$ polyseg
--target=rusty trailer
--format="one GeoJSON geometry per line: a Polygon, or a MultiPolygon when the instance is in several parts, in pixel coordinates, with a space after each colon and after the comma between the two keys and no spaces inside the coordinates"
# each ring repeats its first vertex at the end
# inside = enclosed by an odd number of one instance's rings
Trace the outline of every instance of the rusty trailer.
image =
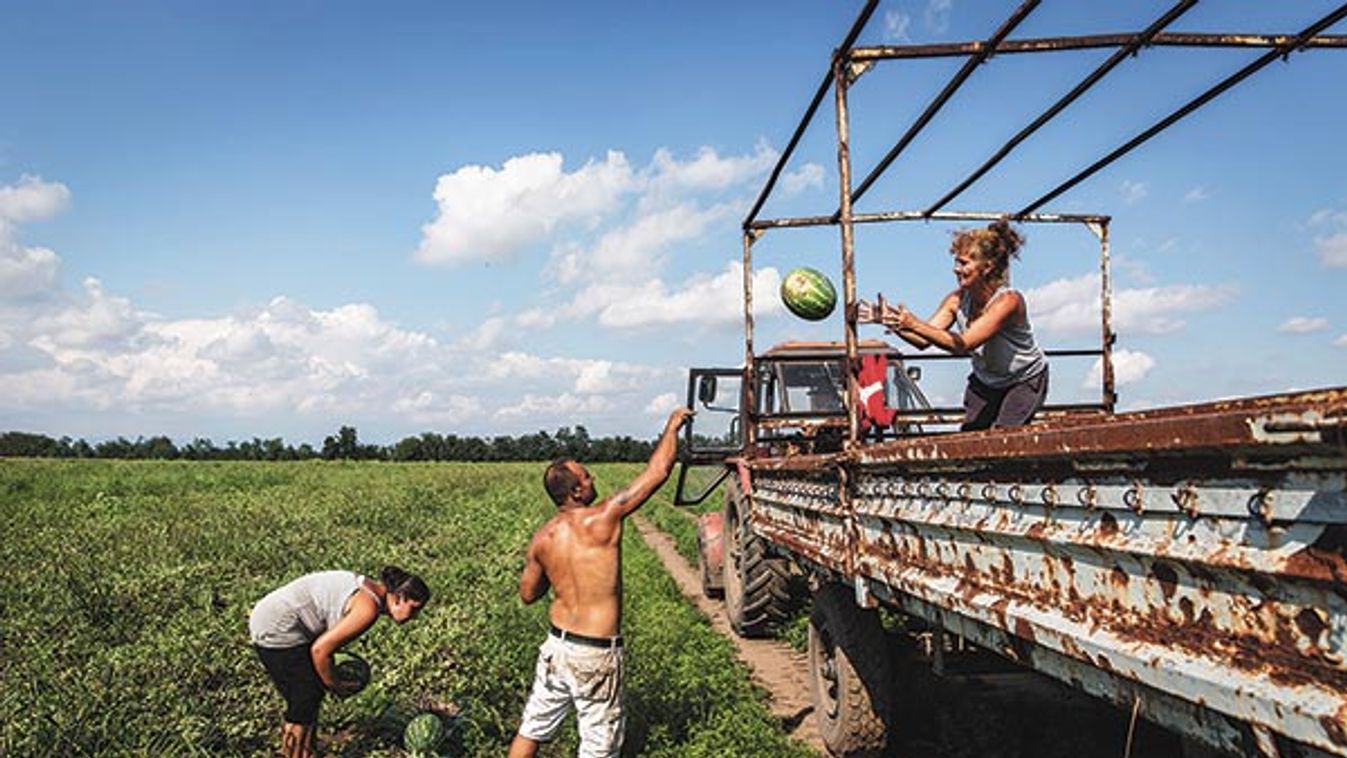
{"type": "Polygon", "coordinates": [[[1040,3],[1025,1],[985,40],[956,44],[856,47],[856,40],[876,8],[872,0],[861,10],[743,225],[745,352],[741,367],[691,370],[687,403],[702,411],[686,438],[678,501],[696,503],[724,482],[725,509],[705,519],[698,544],[725,546],[719,572],[703,572],[709,589],[723,590],[731,622],[742,635],[767,634],[782,620],[792,575],[804,573],[815,591],[810,636],[811,671],[824,741],[836,755],[875,755],[889,742],[888,693],[876,689],[886,665],[872,608],[883,605],[1108,701],[1181,734],[1193,749],[1262,756],[1347,756],[1347,387],[1122,413],[1114,412],[1108,215],[1042,213],[1044,205],[1269,64],[1303,51],[1347,48],[1347,37],[1322,33],[1347,15],[1347,4],[1289,34],[1165,32],[1196,1],[1182,0],[1145,28],[1131,33],[1048,39],[1013,39],[1013,31],[1040,3]],[[1001,219],[1028,224],[1078,224],[1099,240],[1100,324],[1098,347],[1056,353],[1098,357],[1102,390],[1097,403],[1049,405],[1040,420],[1019,429],[946,432],[958,409],[931,408],[918,383],[923,357],[858,339],[853,231],[856,224],[1001,219]],[[1267,52],[1071,177],[1012,212],[946,211],[946,207],[1024,140],[1126,60],[1157,46],[1262,48],[1267,52]],[[1091,47],[1114,48],[1111,56],[947,193],[918,210],[857,214],[852,206],[991,55],[1031,54],[1091,47]],[[825,224],[840,229],[844,333],[838,343],[790,344],[759,354],[754,348],[753,247],[765,233],[825,224]],[[852,186],[847,90],[877,62],[958,56],[966,62],[866,177],[852,186]],[[831,214],[761,220],[764,203],[829,90],[836,111],[839,204],[831,214]],[[898,414],[891,430],[871,430],[863,419],[858,367],[867,354],[887,359],[886,391],[898,414]],[[708,464],[720,473],[693,493],[687,471],[708,464]]]}

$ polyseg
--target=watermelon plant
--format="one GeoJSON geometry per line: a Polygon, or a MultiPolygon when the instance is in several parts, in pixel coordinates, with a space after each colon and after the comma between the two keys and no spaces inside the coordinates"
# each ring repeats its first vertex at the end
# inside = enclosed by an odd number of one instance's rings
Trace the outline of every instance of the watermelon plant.
{"type": "MultiPolygon", "coordinates": [[[[303,573],[329,567],[372,572],[389,562],[422,574],[435,596],[417,620],[402,626],[381,622],[360,638],[360,651],[379,671],[359,698],[327,699],[319,716],[319,747],[335,758],[404,758],[403,727],[386,728],[381,717],[395,705],[411,716],[437,705],[447,712],[467,711],[439,750],[471,758],[502,755],[515,732],[548,622],[544,604],[522,605],[516,597],[523,552],[533,531],[556,511],[539,486],[540,463],[221,462],[0,459],[0,560],[8,579],[0,585],[0,756],[213,754],[257,757],[275,755],[282,701],[247,642],[247,613],[266,592],[303,573]]],[[[807,753],[783,735],[727,643],[685,601],[632,528],[624,543],[629,658],[627,756],[803,756],[807,753]]],[[[639,465],[593,465],[601,494],[626,484],[639,470],[639,465]]],[[[573,755],[578,745],[572,719],[547,754],[573,755]]]]}

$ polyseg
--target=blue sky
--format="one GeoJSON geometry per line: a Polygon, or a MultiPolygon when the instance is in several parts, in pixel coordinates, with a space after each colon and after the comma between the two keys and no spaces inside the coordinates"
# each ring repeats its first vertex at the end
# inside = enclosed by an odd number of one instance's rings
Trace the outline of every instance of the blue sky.
{"type": "MultiPolygon", "coordinates": [[[[92,439],[153,434],[316,441],[347,423],[379,443],[418,433],[511,434],[583,424],[593,433],[650,436],[684,391],[688,365],[736,365],[742,357],[738,228],[861,3],[818,2],[404,3],[393,9],[355,2],[12,3],[0,32],[0,92],[0,427],[92,439]]],[[[1342,383],[1347,356],[1347,160],[1341,147],[1347,50],[1312,50],[1275,64],[1043,209],[1111,214],[1122,407],[1135,408],[1342,383]]],[[[1017,209],[1258,55],[1260,51],[1152,49],[1127,62],[950,207],[995,211],[1017,209]]],[[[924,208],[1108,55],[1106,50],[1000,58],[984,66],[860,203],[859,211],[924,208]]],[[[1013,271],[1043,343],[1056,347],[1093,347],[1096,243],[1082,228],[1027,227],[1028,245],[1013,271]]],[[[928,313],[951,284],[947,223],[859,229],[858,287],[928,313]]],[[[957,68],[958,60],[880,63],[851,89],[854,176],[864,176],[957,68]]],[[[788,338],[840,339],[839,318],[812,325],[787,316],[774,295],[782,271],[810,264],[836,277],[841,263],[836,229],[772,231],[757,245],[761,345],[788,338]]],[[[988,37],[1014,2],[882,2],[861,43],[961,41],[988,37]]],[[[836,162],[830,97],[762,216],[821,215],[837,205],[836,162]]],[[[1174,31],[1291,33],[1331,10],[1330,2],[1260,3],[1206,0],[1170,27],[1174,31]]],[[[1118,32],[1143,27],[1168,4],[1045,1],[1012,37],[1118,32]]],[[[1053,400],[1093,398],[1090,362],[1063,362],[1053,373],[1053,400]]],[[[934,372],[931,394],[953,403],[962,377],[934,372]]]]}

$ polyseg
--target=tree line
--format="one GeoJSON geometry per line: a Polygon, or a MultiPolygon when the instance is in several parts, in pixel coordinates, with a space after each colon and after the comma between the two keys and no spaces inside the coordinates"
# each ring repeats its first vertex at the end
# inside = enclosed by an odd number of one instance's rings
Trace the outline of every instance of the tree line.
{"type": "Polygon", "coordinates": [[[541,430],[533,434],[485,438],[428,432],[404,438],[390,445],[361,443],[356,428],[342,425],[336,433],[326,437],[318,448],[305,442],[294,446],[279,438],[229,441],[222,445],[202,436],[180,446],[167,436],[137,437],[134,441],[121,436],[91,444],[84,440],[15,431],[0,433],[0,457],[91,458],[118,459],[286,461],[319,459],[330,460],[439,461],[538,461],[566,457],[587,461],[646,461],[652,453],[654,442],[625,436],[592,438],[584,426],[558,428],[552,435],[541,430]]]}

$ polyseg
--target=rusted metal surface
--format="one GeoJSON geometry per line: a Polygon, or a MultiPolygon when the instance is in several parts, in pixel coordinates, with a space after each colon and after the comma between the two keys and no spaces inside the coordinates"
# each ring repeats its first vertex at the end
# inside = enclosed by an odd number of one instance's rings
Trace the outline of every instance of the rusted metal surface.
{"type": "Polygon", "coordinates": [[[1253,755],[1279,740],[1332,755],[1347,755],[1347,400],[1347,387],[1034,425],[1020,430],[956,434],[870,446],[845,455],[753,460],[752,528],[788,554],[849,580],[862,579],[870,593],[959,632],[971,630],[983,645],[1119,703],[1141,698],[1144,715],[1225,750],[1253,755]],[[1166,456],[1183,465],[1163,466],[1166,456]]]}
{"type": "Polygon", "coordinates": [[[926,126],[980,65],[986,61],[1001,42],[1040,4],[1041,0],[1024,0],[977,51],[971,54],[960,69],[929,104],[899,140],[850,194],[850,203],[856,203],[868,189],[888,168],[897,157],[926,126]]]}
{"type": "Polygon", "coordinates": [[[886,442],[858,450],[857,460],[864,464],[903,463],[939,469],[944,461],[957,461],[960,465],[996,468],[1001,461],[1014,461],[1014,468],[1039,476],[1052,470],[1074,471],[1075,460],[1088,455],[1095,467],[1126,469],[1139,466],[1153,473],[1168,466],[1175,468],[1170,474],[1181,477],[1185,469],[1194,477],[1243,466],[1256,473],[1259,460],[1282,461],[1310,471],[1316,468],[1316,455],[1343,456],[1343,433],[1347,426],[1347,387],[1299,393],[1274,395],[1119,414],[1101,414],[1051,420],[1015,429],[977,432],[886,442]]]}
{"type": "MultiPolygon", "coordinates": [[[[848,80],[843,71],[847,61],[840,55],[835,55],[833,62],[835,93],[837,156],[839,175],[839,227],[842,259],[843,313],[854,313],[856,306],[856,291],[854,257],[854,226],[851,221],[852,207],[849,119],[847,105],[848,80]]],[[[857,325],[854,318],[846,318],[844,322],[845,355],[842,372],[846,378],[846,399],[848,439],[857,439],[859,424],[859,391],[856,380],[857,352],[857,325]]]]}
{"type": "Polygon", "coordinates": [[[747,447],[737,467],[750,503],[747,524],[779,551],[829,578],[854,584],[859,602],[874,597],[1227,752],[1250,755],[1347,755],[1347,387],[1115,415],[1113,385],[1108,215],[1040,213],[1041,207],[1280,57],[1311,49],[1347,48],[1347,37],[1319,34],[1347,14],[1346,4],[1292,35],[1173,33],[1161,30],[1193,3],[1183,0],[1143,31],[1016,41],[1007,35],[1038,2],[1025,2],[985,42],[853,48],[876,4],[869,0],[837,51],[801,122],[744,222],[745,360],[744,386],[747,447]],[[847,413],[773,414],[758,406],[752,318],[752,245],[767,230],[838,224],[841,232],[846,363],[856,362],[853,226],[867,222],[993,220],[1007,216],[1023,223],[1078,223],[1090,229],[1100,242],[1102,399],[1099,405],[1059,409],[1028,428],[914,437],[863,446],[857,438],[854,381],[848,369],[847,413]],[[1162,46],[1264,48],[1267,52],[1018,212],[947,211],[942,208],[1128,56],[1162,46]],[[952,191],[923,209],[855,214],[852,205],[931,120],[976,67],[993,55],[1102,48],[1119,52],[1065,94],[952,191]],[[859,71],[877,60],[963,56],[966,63],[865,180],[851,189],[847,88],[859,71]],[[759,213],[831,85],[837,109],[840,187],[837,211],[829,215],[759,220],[759,213]]]}
{"type": "Polygon", "coordinates": [[[1274,48],[1221,81],[1063,183],[1020,210],[1020,214],[1033,212],[1137,147],[1271,63],[1301,49],[1306,42],[1325,29],[1347,16],[1347,5],[1343,5],[1318,20],[1290,39],[1274,48]]]}
{"type": "MultiPolygon", "coordinates": [[[[770,194],[822,101],[833,82],[833,68],[829,66],[810,103],[774,167],[743,223],[744,229],[748,230],[770,194]]],[[[878,0],[867,0],[838,49],[843,51],[853,49],[853,45],[868,22],[878,4],[878,0]]]]}
{"type": "MultiPolygon", "coordinates": [[[[946,221],[994,221],[1008,215],[999,212],[963,211],[943,211],[927,214],[922,211],[892,211],[886,212],[853,214],[852,222],[856,224],[933,220],[946,221]]],[[[831,216],[804,217],[756,220],[749,223],[747,228],[760,231],[777,228],[824,226],[839,223],[838,218],[831,216]]],[[[1029,223],[1094,223],[1107,222],[1111,217],[1099,214],[1075,214],[1031,213],[1018,216],[1017,221],[1029,223]]]]}
{"type": "Polygon", "coordinates": [[[934,213],[946,205],[994,167],[1017,146],[1058,114],[1122,62],[1131,57],[1142,47],[1150,43],[1159,32],[1196,4],[1197,0],[1181,0],[1146,29],[1121,46],[1117,51],[1072,89],[1008,141],[990,158],[955,187],[925,210],[926,214],[934,213]]]}
{"type": "MultiPolygon", "coordinates": [[[[1295,40],[1296,35],[1278,34],[1244,34],[1177,32],[1161,32],[1152,37],[1145,47],[1285,48],[1295,40]]],[[[996,56],[1013,54],[1038,53],[1105,48],[1120,48],[1130,45],[1138,36],[1133,33],[1006,40],[996,46],[996,56]]],[[[956,43],[915,44],[896,46],[868,46],[852,48],[850,58],[858,62],[969,56],[982,52],[987,43],[979,41],[956,43]]],[[[1302,42],[1298,49],[1347,48],[1347,35],[1318,35],[1302,42]]]]}
{"type": "MultiPolygon", "coordinates": [[[[757,407],[757,392],[756,383],[753,379],[756,371],[754,348],[753,282],[752,251],[754,236],[753,232],[745,231],[743,238],[743,285],[745,352],[742,390],[741,409],[753,409],[757,407]]],[[[750,412],[745,418],[744,432],[747,449],[754,449],[757,435],[757,427],[750,412]]]]}

